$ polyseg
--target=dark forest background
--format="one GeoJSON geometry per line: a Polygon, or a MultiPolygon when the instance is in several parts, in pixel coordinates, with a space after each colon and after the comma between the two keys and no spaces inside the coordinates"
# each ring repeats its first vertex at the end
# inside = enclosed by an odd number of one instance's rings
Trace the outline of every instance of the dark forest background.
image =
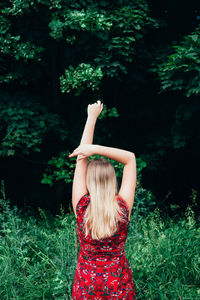
{"type": "Polygon", "coordinates": [[[163,212],[172,213],[175,208],[179,213],[184,212],[188,204],[193,205],[195,212],[199,215],[200,125],[200,4],[196,1],[154,1],[109,1],[19,0],[7,1],[1,0],[0,5],[0,127],[0,178],[4,181],[8,197],[23,210],[43,208],[55,214],[62,205],[67,211],[71,211],[71,185],[75,160],[68,159],[67,154],[79,145],[87,114],[86,109],[88,104],[100,99],[104,104],[104,110],[102,118],[98,120],[95,133],[94,143],[127,149],[135,153],[143,187],[153,193],[156,203],[163,212]]]}

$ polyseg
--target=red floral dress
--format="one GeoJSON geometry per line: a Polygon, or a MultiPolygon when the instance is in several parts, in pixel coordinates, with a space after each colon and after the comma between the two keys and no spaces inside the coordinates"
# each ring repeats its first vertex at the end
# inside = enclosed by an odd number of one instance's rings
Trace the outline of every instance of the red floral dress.
{"type": "Polygon", "coordinates": [[[126,213],[126,223],[121,222],[118,230],[113,236],[98,240],[91,239],[91,236],[84,237],[83,225],[84,225],[83,221],[84,213],[90,201],[90,195],[84,195],[79,201],[76,207],[76,212],[77,216],[76,220],[76,224],[78,239],[80,243],[80,250],[72,290],[71,300],[80,300],[93,299],[97,300],[112,299],[136,300],[132,271],[129,263],[125,255],[125,246],[129,225],[128,215],[129,211],[127,203],[118,195],[117,200],[119,204],[126,213]]]}

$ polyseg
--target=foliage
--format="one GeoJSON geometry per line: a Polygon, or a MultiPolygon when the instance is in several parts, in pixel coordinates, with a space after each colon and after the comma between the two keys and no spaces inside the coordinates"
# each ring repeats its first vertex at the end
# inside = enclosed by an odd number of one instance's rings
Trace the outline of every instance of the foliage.
{"type": "MultiPolygon", "coordinates": [[[[109,31],[112,25],[112,22],[102,13],[98,13],[96,9],[89,6],[86,10],[84,9],[77,10],[77,9],[72,10],[68,9],[69,10],[65,11],[64,17],[64,21],[62,22],[55,13],[52,20],[49,24],[49,26],[51,30],[50,34],[53,38],[58,39],[64,38],[63,37],[63,31],[65,31],[68,29],[80,31],[87,31],[95,33],[101,31],[109,31]]],[[[74,35],[74,40],[75,42],[76,38],[74,35]]],[[[65,39],[68,41],[68,38],[65,39]]]]}
{"type": "Polygon", "coordinates": [[[151,191],[144,188],[142,186],[141,174],[139,174],[137,181],[135,193],[134,204],[134,221],[136,222],[140,222],[142,216],[143,217],[147,217],[150,212],[154,210],[156,206],[155,197],[151,191]]]}
{"type": "Polygon", "coordinates": [[[94,68],[89,64],[82,63],[76,68],[72,67],[71,64],[67,70],[65,70],[65,76],[62,75],[60,78],[61,90],[62,93],[67,92],[65,93],[69,93],[73,90],[75,90],[75,96],[78,96],[87,86],[87,88],[91,88],[93,90],[99,90],[98,84],[99,86],[100,81],[103,76],[102,72],[100,68],[94,68]]]}
{"type": "Polygon", "coordinates": [[[50,113],[40,104],[29,101],[22,95],[20,101],[16,101],[16,97],[13,97],[11,102],[6,98],[2,99],[0,105],[0,120],[1,118],[0,127],[3,133],[1,141],[0,150],[0,156],[13,156],[17,152],[21,152],[27,154],[34,152],[40,152],[40,147],[45,137],[49,132],[53,132],[54,134],[59,136],[62,140],[66,139],[67,133],[64,127],[64,123],[56,114],[50,113]]]}
{"type": "Polygon", "coordinates": [[[122,5],[121,3],[112,4],[111,9],[106,10],[104,6],[108,5],[108,2],[100,3],[97,4],[85,3],[76,2],[76,10],[73,3],[69,4],[69,8],[65,7],[65,9],[61,10],[61,2],[59,8],[53,14],[49,24],[51,37],[59,41],[64,40],[71,45],[79,53],[78,47],[87,49],[87,60],[94,64],[95,68],[101,68],[103,74],[112,77],[120,78],[120,72],[127,74],[126,62],[132,62],[134,54],[134,45],[137,40],[143,37],[146,27],[158,27],[158,23],[154,19],[149,16],[149,10],[145,1],[132,1],[127,4],[122,5]],[[89,43],[88,37],[91,39],[89,43]]]}
{"type": "MultiPolygon", "coordinates": [[[[17,207],[11,208],[9,200],[6,199],[4,185],[2,185],[0,201],[0,215],[1,219],[0,230],[0,269],[1,273],[0,288],[0,299],[18,299],[22,300],[29,299],[70,299],[80,246],[76,247],[76,222],[74,214],[65,214],[62,208],[60,214],[54,218],[41,209],[37,218],[29,213],[23,214],[17,207]]],[[[135,214],[135,205],[133,207],[125,249],[126,256],[131,266],[137,299],[152,299],[156,297],[160,299],[199,299],[200,265],[199,254],[200,232],[199,224],[195,221],[193,211],[189,207],[183,218],[179,220],[161,217],[159,210],[152,211],[146,216],[135,214]]]]}
{"type": "MultiPolygon", "coordinates": [[[[108,2],[94,4],[89,1],[67,2],[61,0],[53,1],[40,0],[36,1],[24,0],[15,0],[10,3],[1,2],[0,6],[2,13],[0,17],[0,29],[1,69],[0,84],[12,84],[12,88],[26,85],[30,90],[32,82],[39,83],[44,81],[53,83],[53,96],[58,95],[56,89],[60,88],[60,93],[73,94],[78,97],[83,91],[101,92],[102,81],[105,75],[117,78],[120,71],[126,72],[126,62],[130,63],[134,54],[133,48],[136,41],[143,37],[146,27],[157,27],[157,22],[149,16],[149,10],[145,1],[133,1],[127,4],[116,3],[111,5],[111,11],[105,8],[108,2]],[[52,54],[60,42],[63,50],[60,60],[52,54]],[[35,32],[35,19],[34,15],[39,17],[37,23],[41,30],[35,32]],[[48,64],[53,64],[57,67],[49,74],[48,64]],[[28,15],[33,22],[29,23],[28,15]],[[31,61],[37,63],[36,67],[31,61]],[[48,63],[49,56],[52,60],[48,63]]],[[[58,126],[58,116],[52,114],[47,116],[41,108],[38,109],[44,118],[40,120],[39,114],[27,108],[32,106],[37,110],[31,100],[27,100],[20,109],[15,101],[11,99],[1,114],[2,119],[9,123],[4,129],[9,131],[4,133],[3,145],[5,149],[4,156],[9,150],[9,155],[14,155],[16,147],[19,151],[29,154],[30,150],[39,151],[42,145],[42,137],[58,126]],[[16,110],[16,114],[11,113],[9,121],[7,120],[10,110],[16,110]],[[30,129],[29,140],[26,132],[30,129]],[[30,115],[24,119],[24,115],[30,115]],[[28,126],[30,122],[31,130],[28,126]]],[[[56,97],[55,102],[57,107],[60,100],[56,97]]],[[[28,92],[27,99],[33,99],[28,92]]],[[[37,102],[42,101],[38,98],[37,102]]],[[[63,137],[63,133],[59,136],[63,137]]]]}
{"type": "Polygon", "coordinates": [[[4,6],[3,10],[2,8],[2,13],[6,14],[7,15],[20,16],[30,12],[31,9],[38,10],[38,4],[46,4],[49,2],[46,0],[39,0],[35,1],[31,0],[14,0],[10,3],[10,7],[7,3],[7,6],[4,6]]]}
{"type": "Polygon", "coordinates": [[[42,219],[37,220],[34,216],[23,215],[16,206],[11,210],[10,203],[5,197],[4,191],[0,201],[1,207],[1,211],[0,240],[1,272],[0,295],[1,299],[7,298],[10,299],[34,299],[38,298],[49,299],[53,298],[60,299],[70,294],[70,281],[73,275],[75,268],[75,262],[74,251],[70,251],[74,249],[75,239],[75,219],[71,216],[59,216],[55,219],[48,217],[45,212],[40,209],[40,214],[42,219]]]}
{"type": "MultiPolygon", "coordinates": [[[[21,36],[19,35],[12,35],[11,32],[11,22],[5,17],[1,15],[0,18],[0,50],[2,55],[8,55],[12,57],[16,60],[17,60],[21,59],[25,61],[34,59],[35,60],[41,60],[40,55],[44,50],[45,49],[41,46],[35,45],[35,44],[29,41],[23,42],[21,40],[21,36]]],[[[1,80],[4,81],[3,76],[1,76],[1,80]]]]}
{"type": "MultiPolygon", "coordinates": [[[[52,157],[52,159],[48,161],[48,165],[49,165],[43,174],[43,178],[41,179],[41,183],[50,185],[51,187],[57,181],[63,181],[67,183],[71,183],[73,180],[74,171],[76,164],[76,157],[73,157],[69,159],[68,154],[69,156],[69,151],[65,151],[67,152],[62,152],[56,157],[52,157]]],[[[114,160],[107,158],[105,158],[109,160],[115,169],[118,180],[120,180],[122,176],[123,170],[123,164],[120,163],[114,160]]],[[[140,173],[143,168],[146,167],[146,163],[140,158],[136,158],[137,170],[139,178],[140,178],[141,174],[140,173]]],[[[88,158],[88,162],[89,162],[94,158],[99,158],[102,156],[98,155],[93,155],[88,158]]]]}
{"type": "Polygon", "coordinates": [[[106,104],[104,104],[103,109],[101,113],[98,118],[99,120],[101,119],[110,118],[108,117],[113,117],[118,118],[119,116],[119,114],[116,107],[108,108],[106,104]]]}
{"type": "MultiPolygon", "coordinates": [[[[110,108],[104,111],[102,125],[95,135],[96,141],[105,140],[107,144],[117,144],[125,149],[134,149],[147,164],[144,174],[147,183],[152,185],[160,194],[176,191],[181,191],[179,195],[175,194],[173,198],[182,199],[192,187],[199,187],[197,159],[192,160],[199,151],[199,111],[198,104],[199,86],[199,16],[197,2],[183,1],[183,7],[191,6],[187,9],[178,9],[180,2],[171,0],[159,6],[155,1],[135,0],[128,1],[54,0],[1,0],[0,5],[1,14],[0,19],[0,71],[1,109],[0,118],[1,140],[0,155],[6,157],[2,158],[1,176],[11,181],[13,191],[20,188],[13,174],[18,171],[16,166],[21,153],[28,155],[26,163],[31,162],[30,156],[34,153],[40,162],[50,158],[53,152],[57,157],[52,159],[45,181],[52,184],[58,180],[67,180],[70,184],[70,168],[64,164],[62,154],[79,144],[80,128],[83,123],[83,111],[91,100],[101,99],[110,108]],[[186,155],[191,158],[185,168],[189,170],[190,182],[183,187],[181,178],[186,175],[181,171],[172,179],[171,171],[176,165],[176,150],[180,151],[180,159],[186,155]],[[118,110],[121,114],[117,122],[113,122],[110,118],[118,115],[118,110]],[[163,181],[160,171],[167,176],[166,184],[162,185],[163,181]],[[120,142],[118,131],[123,126],[123,134],[120,142]],[[12,155],[12,173],[9,162],[8,155],[12,155]],[[157,176],[158,180],[154,180],[151,171],[157,176]],[[168,93],[159,94],[159,89],[168,93]],[[191,99],[188,104],[185,94],[191,99]],[[153,73],[149,72],[153,63],[153,73]],[[8,100],[5,104],[4,94],[8,100]],[[191,169],[195,167],[196,173],[191,169]]],[[[26,199],[27,192],[43,199],[52,190],[40,185],[34,186],[43,171],[43,163],[34,169],[34,183],[31,167],[26,177],[31,179],[27,187],[22,187],[26,199]]],[[[62,192],[56,192],[56,203],[60,202],[62,192]]],[[[21,204],[21,194],[15,197],[21,204]]],[[[24,162],[20,162],[23,170],[24,162]]]]}
{"type": "Polygon", "coordinates": [[[198,299],[200,290],[199,287],[199,275],[194,276],[194,272],[199,272],[200,264],[198,246],[200,236],[199,225],[195,223],[194,215],[191,210],[187,210],[183,218],[176,221],[168,217],[162,216],[160,211],[157,208],[153,213],[151,212],[146,218],[141,218],[139,223],[134,222],[129,231],[131,235],[126,245],[128,250],[127,257],[134,268],[134,280],[136,287],[136,296],[138,294],[138,299],[149,299],[156,296],[159,299],[176,298],[189,299],[193,298],[198,299]],[[134,243],[130,243],[133,235],[134,243]],[[195,235],[196,239],[193,239],[195,235]]]}
{"type": "Polygon", "coordinates": [[[54,182],[62,180],[67,183],[71,183],[73,180],[73,175],[76,162],[76,156],[74,159],[74,157],[69,160],[68,155],[69,155],[69,151],[65,151],[67,152],[62,152],[56,157],[57,156],[51,157],[53,158],[48,161],[48,167],[43,174],[43,178],[41,179],[41,183],[46,184],[50,184],[48,185],[53,186],[54,182]]]}
{"type": "Polygon", "coordinates": [[[158,73],[159,78],[161,82],[161,91],[172,90],[178,91],[182,91],[187,97],[195,96],[196,95],[200,95],[200,27],[197,27],[195,31],[188,35],[178,44],[172,46],[173,52],[169,54],[166,61],[166,56],[159,59],[164,61],[156,66],[153,70],[158,73]]]}

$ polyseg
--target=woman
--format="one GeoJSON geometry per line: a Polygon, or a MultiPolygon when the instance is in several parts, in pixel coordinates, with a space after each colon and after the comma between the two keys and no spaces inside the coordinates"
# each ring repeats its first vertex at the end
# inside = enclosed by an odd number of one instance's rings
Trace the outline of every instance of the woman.
{"type": "Polygon", "coordinates": [[[124,251],[128,230],[131,212],[133,206],[136,183],[136,162],[134,153],[125,150],[92,144],[95,125],[97,119],[103,109],[103,105],[99,100],[98,102],[88,106],[88,115],[80,145],[69,157],[77,156],[77,161],[74,176],[72,191],[72,205],[76,218],[76,222],[78,237],[80,244],[80,250],[72,291],[71,299],[94,299],[98,300],[109,299],[136,299],[135,294],[132,271],[124,251]],[[104,158],[98,159],[93,159],[88,165],[88,157],[95,154],[98,154],[112,159],[124,164],[123,174],[121,186],[117,195],[117,184],[116,175],[113,167],[109,161],[104,158]]]}

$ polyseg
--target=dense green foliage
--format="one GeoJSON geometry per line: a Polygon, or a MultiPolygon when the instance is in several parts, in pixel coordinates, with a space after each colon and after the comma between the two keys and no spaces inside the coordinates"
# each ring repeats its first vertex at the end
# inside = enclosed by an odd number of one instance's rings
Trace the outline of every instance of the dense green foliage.
{"type": "Polygon", "coordinates": [[[161,87],[162,91],[169,90],[174,90],[183,91],[188,98],[194,95],[200,95],[200,26],[196,30],[189,35],[184,37],[183,41],[180,42],[180,44],[172,46],[173,52],[167,56],[167,60],[161,59],[165,61],[156,67],[155,71],[159,73],[158,74],[161,81],[161,87]]]}
{"type": "Polygon", "coordinates": [[[92,89],[93,90],[98,89],[98,86],[100,81],[103,76],[102,72],[100,67],[97,69],[92,68],[92,66],[88,64],[81,63],[75,70],[72,66],[69,66],[69,70],[65,70],[65,77],[63,76],[60,77],[61,87],[61,92],[71,93],[69,92],[72,90],[76,90],[78,91],[74,94],[77,96],[87,87],[92,89]]]}
{"type": "MultiPolygon", "coordinates": [[[[51,186],[57,181],[63,180],[67,183],[72,183],[73,181],[73,176],[76,163],[76,157],[73,157],[73,158],[69,160],[67,159],[69,154],[69,152],[61,152],[58,157],[53,157],[48,163],[48,167],[43,175],[43,177],[41,181],[43,184],[48,184],[51,186]]],[[[115,169],[116,175],[119,182],[122,179],[123,165],[120,163],[111,159],[108,159],[112,164],[115,169]]],[[[140,158],[136,158],[137,168],[137,175],[138,179],[141,178],[141,172],[144,167],[146,167],[146,163],[140,158]]],[[[95,158],[99,158],[102,156],[98,155],[94,155],[90,157],[89,157],[88,161],[89,163],[91,159],[95,158]]]]}
{"type": "MultiPolygon", "coordinates": [[[[74,214],[66,214],[62,208],[59,213],[54,219],[43,210],[39,209],[40,214],[37,218],[28,213],[24,214],[15,207],[11,210],[9,202],[6,198],[3,188],[0,203],[1,207],[0,244],[0,269],[1,273],[0,288],[0,298],[20,300],[31,299],[70,299],[79,250],[75,228],[76,221],[74,214]]],[[[130,222],[128,235],[125,249],[127,258],[130,263],[133,275],[137,299],[199,299],[200,291],[200,259],[199,254],[200,232],[199,224],[195,221],[193,212],[189,206],[183,219],[162,218],[158,209],[152,211],[152,196],[147,196],[147,192],[138,185],[136,195],[137,195],[130,222]]]]}
{"type": "Polygon", "coordinates": [[[67,138],[67,132],[64,128],[64,122],[60,119],[58,115],[49,112],[43,107],[37,103],[33,103],[29,101],[22,96],[19,102],[15,102],[15,98],[13,96],[13,101],[6,101],[6,98],[1,100],[0,113],[1,125],[1,129],[5,134],[1,142],[0,151],[0,156],[9,156],[14,155],[17,151],[21,153],[29,154],[31,152],[40,152],[40,147],[45,137],[49,131],[57,135],[63,140],[67,138]]]}
{"type": "MultiPolygon", "coordinates": [[[[64,155],[78,146],[86,117],[86,106],[100,98],[105,105],[102,115],[98,121],[94,142],[124,148],[136,153],[138,170],[142,170],[145,186],[152,188],[157,204],[164,209],[172,203],[179,203],[182,208],[186,208],[191,190],[196,189],[199,198],[198,166],[197,159],[200,148],[199,121],[200,68],[199,51],[200,34],[199,29],[199,12],[195,2],[190,2],[190,11],[176,8],[180,6],[178,0],[160,4],[155,1],[136,0],[138,1],[100,1],[82,0],[76,1],[18,0],[8,1],[2,0],[0,4],[0,116],[1,142],[0,146],[1,174],[13,191],[12,201],[20,202],[17,192],[19,185],[23,191],[23,199],[32,197],[32,203],[37,203],[37,194],[41,194],[41,199],[49,198],[48,205],[54,209],[56,203],[66,203],[66,198],[70,198],[72,177],[74,162],[67,159],[64,155]],[[184,157],[191,157],[192,162],[185,162],[184,157]],[[22,182],[31,177],[29,185],[22,182]],[[37,193],[34,191],[37,184],[37,193]]],[[[187,2],[183,1],[181,7],[188,6],[187,2]]]]}

